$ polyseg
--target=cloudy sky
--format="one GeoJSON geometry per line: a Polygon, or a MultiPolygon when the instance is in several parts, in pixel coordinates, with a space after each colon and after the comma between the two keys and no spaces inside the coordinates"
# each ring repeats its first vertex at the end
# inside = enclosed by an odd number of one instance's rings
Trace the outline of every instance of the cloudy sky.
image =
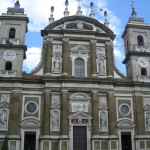
{"type": "MultiPolygon", "coordinates": [[[[31,72],[32,69],[39,63],[40,59],[40,55],[42,44],[42,38],[40,32],[43,29],[49,24],[48,18],[50,17],[50,7],[54,5],[54,14],[55,20],[62,18],[65,7],[64,5],[65,1],[66,0],[20,0],[20,4],[25,10],[25,12],[28,16],[30,21],[28,25],[28,32],[26,35],[26,40],[25,44],[26,44],[28,48],[27,55],[27,59],[24,61],[23,70],[27,72],[31,72]]],[[[83,15],[89,16],[90,10],[90,2],[92,1],[94,4],[94,11],[96,15],[95,18],[101,22],[105,22],[104,21],[103,13],[99,10],[101,8],[108,11],[108,19],[110,23],[110,27],[114,32],[116,34],[116,38],[114,41],[115,49],[114,51],[116,63],[117,66],[122,73],[125,74],[125,66],[121,64],[124,58],[124,48],[123,41],[121,38],[122,33],[130,15],[131,15],[131,0],[82,0],[81,3],[82,7],[83,15]]],[[[150,0],[135,0],[134,4],[136,12],[137,12],[139,17],[144,17],[144,19],[146,23],[150,23],[150,18],[149,16],[150,12],[149,8],[150,4],[150,0]]],[[[1,4],[3,4],[4,5],[0,5],[0,14],[5,12],[7,11],[7,7],[13,7],[14,5],[15,0],[0,0],[1,4]]],[[[69,0],[69,6],[68,8],[70,12],[70,16],[76,14],[78,1],[74,0],[69,0]]]]}

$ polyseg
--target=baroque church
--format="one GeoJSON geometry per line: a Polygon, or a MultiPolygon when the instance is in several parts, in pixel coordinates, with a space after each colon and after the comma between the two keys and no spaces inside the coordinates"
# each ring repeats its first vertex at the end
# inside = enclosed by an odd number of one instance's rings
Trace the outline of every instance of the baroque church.
{"type": "Polygon", "coordinates": [[[82,15],[82,10],[81,5],[78,5],[76,14],[72,16],[69,15],[68,6],[68,0],[66,0],[65,5],[64,17],[59,20],[54,21],[53,12],[55,7],[51,7],[51,15],[49,19],[49,24],[41,32],[43,41],[40,64],[29,73],[22,72],[23,61],[26,57],[27,46],[25,44],[25,35],[28,30],[27,25],[29,20],[18,0],[12,8],[8,7],[8,11],[0,16],[1,23],[0,30],[0,126],[0,147],[3,145],[4,139],[7,135],[9,150],[150,150],[150,25],[145,23],[143,18],[138,17],[133,6],[131,15],[122,35],[125,47],[125,58],[123,62],[126,66],[127,76],[125,76],[117,69],[114,59],[114,47],[113,42],[115,35],[109,27],[109,23],[107,19],[107,11],[104,12],[105,22],[102,23],[95,19],[95,15],[93,9],[93,3],[90,4],[91,11],[89,16],[82,15]]]}

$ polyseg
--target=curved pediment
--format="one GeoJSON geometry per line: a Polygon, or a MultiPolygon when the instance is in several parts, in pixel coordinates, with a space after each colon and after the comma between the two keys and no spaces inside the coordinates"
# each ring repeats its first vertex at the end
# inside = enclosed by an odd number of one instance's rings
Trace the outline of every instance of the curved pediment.
{"type": "Polygon", "coordinates": [[[32,128],[40,127],[41,126],[40,122],[34,119],[27,119],[23,121],[20,123],[21,128],[22,127],[34,127],[32,128]]]}
{"type": "Polygon", "coordinates": [[[108,27],[101,23],[97,20],[89,17],[83,16],[69,16],[67,17],[62,18],[59,20],[55,21],[47,26],[42,32],[42,36],[47,35],[49,31],[56,30],[54,31],[64,30],[68,30],[66,31],[70,30],[73,31],[71,30],[78,31],[90,31],[88,32],[92,31],[95,32],[96,35],[98,33],[109,34],[109,35],[113,40],[115,36],[113,32],[108,27]]]}
{"type": "Polygon", "coordinates": [[[120,128],[125,128],[123,129],[128,128],[134,128],[135,126],[135,125],[132,121],[125,119],[127,120],[123,120],[119,122],[118,121],[117,127],[120,128]]]}
{"type": "Polygon", "coordinates": [[[78,93],[73,94],[70,98],[70,100],[90,100],[91,98],[87,95],[83,93],[78,92],[78,93]]]}

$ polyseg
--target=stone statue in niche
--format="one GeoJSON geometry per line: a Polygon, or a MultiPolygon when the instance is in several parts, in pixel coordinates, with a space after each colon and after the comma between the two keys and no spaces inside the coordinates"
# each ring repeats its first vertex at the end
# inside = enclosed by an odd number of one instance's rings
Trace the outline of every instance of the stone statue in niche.
{"type": "Polygon", "coordinates": [[[59,111],[53,110],[51,112],[51,127],[52,131],[59,131],[59,111]]]}
{"type": "Polygon", "coordinates": [[[101,110],[99,113],[99,131],[102,132],[108,132],[108,111],[106,110],[101,110]]]}
{"type": "Polygon", "coordinates": [[[145,117],[146,121],[146,130],[149,131],[150,131],[150,111],[146,111],[146,119],[145,117]]]}
{"type": "Polygon", "coordinates": [[[106,64],[104,58],[99,58],[97,64],[98,62],[98,74],[102,75],[106,74],[106,64]]]}
{"type": "Polygon", "coordinates": [[[55,56],[54,63],[54,72],[60,72],[61,70],[61,62],[59,56],[55,56]]]}
{"type": "Polygon", "coordinates": [[[102,111],[100,115],[100,125],[102,128],[107,126],[107,125],[106,112],[102,111]]]}
{"type": "Polygon", "coordinates": [[[7,127],[7,111],[5,110],[1,110],[0,113],[0,127],[7,127]]]}

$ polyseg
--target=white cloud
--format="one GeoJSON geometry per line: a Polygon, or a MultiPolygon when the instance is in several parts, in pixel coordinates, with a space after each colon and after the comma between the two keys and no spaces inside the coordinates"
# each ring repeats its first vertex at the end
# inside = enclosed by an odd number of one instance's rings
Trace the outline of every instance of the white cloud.
{"type": "MultiPolygon", "coordinates": [[[[30,20],[28,25],[29,31],[36,32],[34,31],[38,32],[42,29],[43,29],[49,24],[50,10],[51,6],[54,6],[54,16],[56,21],[64,16],[65,4],[64,6],[65,0],[42,0],[20,0],[20,5],[25,9],[25,13],[28,15],[29,19],[30,20]]],[[[119,29],[120,21],[117,17],[116,17],[112,11],[108,9],[108,5],[107,0],[103,0],[101,1],[97,0],[93,0],[94,4],[95,4],[94,7],[96,15],[100,15],[100,18],[97,19],[102,20],[104,20],[103,14],[104,13],[100,12],[99,8],[103,8],[103,9],[108,11],[108,15],[110,23],[110,28],[116,33],[114,34],[119,34],[120,32],[120,27],[119,29]]],[[[5,12],[7,11],[7,7],[11,7],[15,4],[12,4],[17,0],[1,0],[1,3],[4,5],[0,5],[0,13],[5,12]]],[[[77,5],[78,5],[76,0],[69,0],[69,5],[68,10],[69,8],[70,15],[72,15],[76,14],[77,9],[77,5]]],[[[90,0],[83,0],[82,4],[82,8],[83,14],[89,16],[90,10],[90,0]]]]}
{"type": "Polygon", "coordinates": [[[121,50],[114,49],[114,54],[117,59],[122,60],[124,56],[122,54],[120,51],[121,50]]]}
{"type": "Polygon", "coordinates": [[[30,49],[29,47],[26,53],[26,57],[27,55],[26,60],[24,60],[23,66],[28,68],[30,71],[38,65],[40,60],[41,54],[41,49],[36,47],[31,47],[30,49]]]}

